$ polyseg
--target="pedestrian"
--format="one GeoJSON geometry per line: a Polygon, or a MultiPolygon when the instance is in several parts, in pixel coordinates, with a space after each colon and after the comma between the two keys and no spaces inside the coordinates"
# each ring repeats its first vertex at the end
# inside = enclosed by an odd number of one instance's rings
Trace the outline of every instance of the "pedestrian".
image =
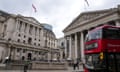
{"type": "Polygon", "coordinates": [[[25,63],[24,68],[24,72],[27,72],[28,68],[28,63],[25,63]]]}
{"type": "Polygon", "coordinates": [[[79,70],[79,61],[77,61],[76,64],[77,69],[79,70]]]}
{"type": "Polygon", "coordinates": [[[74,60],[73,65],[73,70],[76,70],[76,60],[74,60]]]}
{"type": "Polygon", "coordinates": [[[76,68],[75,63],[73,63],[73,70],[77,69],[76,68]]]}

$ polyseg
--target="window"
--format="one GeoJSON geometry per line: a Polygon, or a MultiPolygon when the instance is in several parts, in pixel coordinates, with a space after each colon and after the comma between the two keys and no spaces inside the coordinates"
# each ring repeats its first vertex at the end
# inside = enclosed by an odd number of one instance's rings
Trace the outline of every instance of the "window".
{"type": "Polygon", "coordinates": [[[25,60],[25,58],[26,57],[22,56],[22,60],[25,60]]]}
{"type": "Polygon", "coordinates": [[[11,38],[8,38],[8,41],[11,41],[11,38]]]}
{"type": "Polygon", "coordinates": [[[17,52],[20,52],[20,48],[19,49],[18,47],[17,52]]]}
{"type": "Polygon", "coordinates": [[[36,43],[33,44],[36,45],[36,43]]]}
{"type": "Polygon", "coordinates": [[[85,47],[86,51],[87,50],[93,49],[98,47],[98,43],[94,43],[90,44],[87,44],[85,47]]]}
{"type": "Polygon", "coordinates": [[[29,37],[28,40],[28,44],[31,44],[32,42],[32,38],[29,37]]]}
{"type": "Polygon", "coordinates": [[[64,46],[64,43],[62,41],[61,46],[64,46]]]}
{"type": "Polygon", "coordinates": [[[40,46],[40,44],[37,45],[40,46]]]}
{"type": "Polygon", "coordinates": [[[20,42],[20,39],[18,39],[17,42],[20,42]]]}
{"type": "Polygon", "coordinates": [[[25,38],[26,38],[25,34],[24,37],[25,38]]]}
{"type": "Polygon", "coordinates": [[[23,53],[27,52],[26,51],[26,49],[23,49],[23,53]]]}
{"type": "Polygon", "coordinates": [[[112,39],[120,39],[120,28],[106,28],[108,29],[104,29],[103,36],[103,38],[112,39]]]}
{"type": "Polygon", "coordinates": [[[22,35],[18,34],[19,37],[22,35]]]}
{"type": "Polygon", "coordinates": [[[39,56],[41,53],[42,52],[39,52],[39,56]]]}
{"type": "Polygon", "coordinates": [[[33,60],[35,61],[36,59],[34,56],[33,60]]]}
{"type": "Polygon", "coordinates": [[[102,30],[100,29],[101,30],[91,31],[93,32],[88,32],[88,35],[86,35],[86,41],[95,40],[93,39],[98,39],[102,38],[102,30]]]}
{"type": "Polygon", "coordinates": [[[25,43],[25,40],[23,40],[23,43],[25,43]]]}
{"type": "Polygon", "coordinates": [[[37,54],[39,52],[36,51],[33,53],[37,54]]]}

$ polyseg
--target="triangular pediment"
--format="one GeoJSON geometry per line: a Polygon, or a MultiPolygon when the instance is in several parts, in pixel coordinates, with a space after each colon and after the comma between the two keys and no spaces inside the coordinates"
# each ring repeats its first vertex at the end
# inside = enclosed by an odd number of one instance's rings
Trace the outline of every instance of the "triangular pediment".
{"type": "Polygon", "coordinates": [[[91,20],[99,17],[109,13],[112,12],[110,11],[114,9],[105,9],[107,10],[102,10],[94,11],[90,11],[81,13],[78,17],[77,15],[77,18],[76,18],[65,28],[63,32],[68,31],[72,28],[73,28],[79,25],[83,22],[91,20]]]}
{"type": "Polygon", "coordinates": [[[39,23],[35,18],[31,17],[25,17],[23,18],[29,20],[27,21],[32,21],[34,23],[40,24],[39,23]]]}
{"type": "Polygon", "coordinates": [[[23,15],[18,14],[17,17],[24,19],[31,22],[36,24],[40,24],[40,22],[38,21],[33,17],[21,16],[23,15]]]}

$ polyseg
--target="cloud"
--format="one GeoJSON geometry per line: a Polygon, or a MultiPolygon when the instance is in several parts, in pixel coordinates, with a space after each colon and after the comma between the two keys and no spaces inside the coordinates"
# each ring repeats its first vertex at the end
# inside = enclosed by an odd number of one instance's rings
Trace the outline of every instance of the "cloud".
{"type": "Polygon", "coordinates": [[[39,10],[39,12],[37,13],[40,13],[38,17],[38,14],[37,14],[35,16],[40,22],[47,23],[52,25],[54,29],[53,30],[57,36],[57,38],[62,37],[63,35],[62,31],[73,19],[74,18],[81,12],[82,6],[83,5],[83,1],[75,0],[55,0],[49,1],[51,0],[47,1],[49,0],[45,0],[43,1],[38,3],[38,1],[34,2],[38,4],[37,6],[40,7],[39,10]]]}
{"type": "Polygon", "coordinates": [[[91,6],[87,7],[87,10],[99,10],[104,9],[113,8],[117,6],[119,3],[120,5],[120,0],[96,0],[98,1],[94,0],[88,0],[90,5],[91,6]]]}
{"type": "Polygon", "coordinates": [[[1,9],[10,13],[13,13],[18,14],[19,12],[19,14],[23,13],[23,12],[28,10],[28,12],[30,8],[29,7],[31,3],[31,1],[27,0],[0,0],[0,9],[1,9]]]}
{"type": "Polygon", "coordinates": [[[6,11],[10,13],[17,14],[21,14],[25,16],[30,16],[34,17],[41,23],[47,23],[53,26],[53,30],[55,33],[57,37],[58,38],[64,36],[62,32],[63,29],[70,24],[72,20],[78,16],[81,12],[90,10],[94,10],[110,8],[116,7],[120,2],[120,0],[96,0],[98,1],[94,0],[88,0],[90,6],[87,6],[87,5],[84,0],[0,0],[0,9],[6,11]],[[36,14],[32,8],[32,4],[34,4],[37,10],[36,14]]]}

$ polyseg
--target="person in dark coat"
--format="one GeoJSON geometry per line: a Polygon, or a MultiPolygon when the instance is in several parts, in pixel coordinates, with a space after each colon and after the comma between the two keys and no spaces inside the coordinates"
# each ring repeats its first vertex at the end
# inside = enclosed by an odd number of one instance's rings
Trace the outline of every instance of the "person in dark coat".
{"type": "Polygon", "coordinates": [[[79,61],[74,61],[73,66],[73,70],[76,70],[76,66],[78,70],[79,68],[79,61]]]}
{"type": "Polygon", "coordinates": [[[77,61],[76,64],[77,69],[79,69],[79,61],[77,61]]]}
{"type": "Polygon", "coordinates": [[[28,68],[28,64],[26,63],[24,66],[24,72],[27,72],[28,68]]]}
{"type": "Polygon", "coordinates": [[[74,62],[73,65],[73,70],[76,70],[76,66],[74,62]]]}

